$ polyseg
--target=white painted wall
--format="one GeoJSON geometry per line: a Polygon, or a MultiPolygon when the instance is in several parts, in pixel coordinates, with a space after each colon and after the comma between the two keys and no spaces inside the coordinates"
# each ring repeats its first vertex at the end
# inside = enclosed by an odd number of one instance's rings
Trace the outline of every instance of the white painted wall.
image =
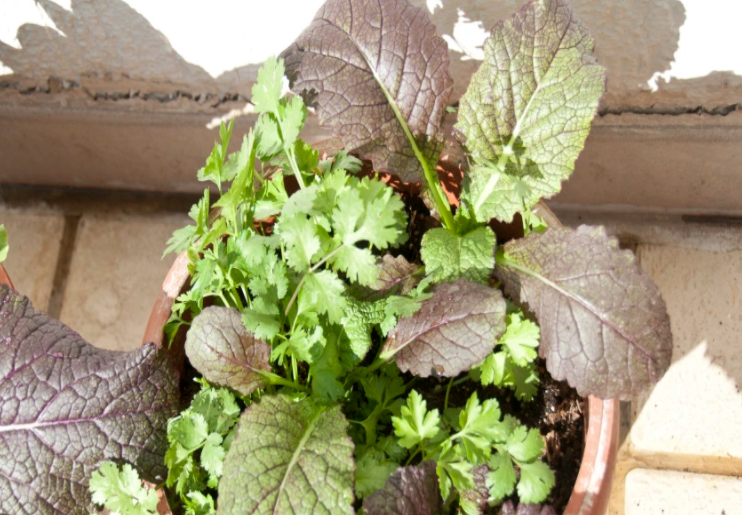
{"type": "MultiPolygon", "coordinates": [[[[194,91],[239,92],[247,94],[258,66],[266,57],[284,49],[310,20],[324,0],[0,0],[0,75],[13,73],[44,83],[51,75],[74,81],[89,76],[178,84],[194,91]]],[[[742,2],[727,0],[572,0],[573,7],[596,39],[596,53],[609,72],[607,104],[613,107],[632,105],[652,105],[660,102],[683,104],[717,104],[742,91],[742,31],[738,28],[742,13],[742,2]]],[[[428,7],[439,30],[451,47],[452,71],[459,95],[482,56],[481,46],[488,28],[497,20],[512,13],[525,0],[411,0],[428,7]]]]}

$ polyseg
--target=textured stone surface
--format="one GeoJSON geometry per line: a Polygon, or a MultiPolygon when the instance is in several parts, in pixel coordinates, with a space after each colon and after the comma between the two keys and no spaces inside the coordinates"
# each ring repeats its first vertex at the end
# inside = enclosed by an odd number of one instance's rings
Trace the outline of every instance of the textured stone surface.
{"type": "Polygon", "coordinates": [[[175,255],[160,260],[167,240],[174,230],[187,224],[189,220],[186,215],[110,216],[85,215],[81,219],[61,311],[61,320],[77,331],[89,342],[100,347],[119,350],[131,349],[139,346],[153,304],[175,255]]]}
{"type": "Polygon", "coordinates": [[[9,254],[4,266],[9,274],[17,291],[29,297],[35,308],[44,311],[48,309],[60,247],[64,224],[63,215],[50,212],[29,210],[21,211],[0,206],[0,224],[4,224],[8,233],[10,248],[9,254]]]}
{"type": "Polygon", "coordinates": [[[635,420],[629,437],[634,451],[641,453],[659,453],[742,458],[742,396],[739,389],[742,384],[742,276],[742,251],[720,253],[665,246],[641,245],[639,249],[640,262],[658,284],[668,307],[674,339],[673,362],[669,371],[646,399],[636,399],[633,403],[635,420]]]}
{"type": "Polygon", "coordinates": [[[628,474],[626,484],[625,515],[679,515],[683,514],[734,515],[742,514],[742,478],[658,470],[636,469],[628,474]]]}

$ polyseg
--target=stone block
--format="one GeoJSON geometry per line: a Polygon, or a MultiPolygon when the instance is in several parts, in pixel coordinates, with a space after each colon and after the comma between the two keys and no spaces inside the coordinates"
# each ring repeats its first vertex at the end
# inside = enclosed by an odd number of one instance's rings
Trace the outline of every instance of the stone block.
{"type": "Polygon", "coordinates": [[[704,460],[712,458],[742,458],[742,396],[739,389],[742,384],[742,251],[714,252],[667,246],[639,245],[638,252],[642,266],[658,284],[668,307],[674,339],[673,361],[669,371],[648,395],[633,401],[634,421],[629,437],[632,453],[648,455],[666,454],[687,456],[687,466],[702,470],[704,460]]]}
{"type": "Polygon", "coordinates": [[[738,515],[742,514],[742,478],[659,470],[635,469],[626,476],[625,515],[738,515]]]}
{"type": "Polygon", "coordinates": [[[186,215],[150,215],[146,216],[124,215],[99,216],[87,214],[83,216],[80,222],[62,307],[60,319],[78,332],[91,343],[99,347],[115,350],[130,350],[140,345],[150,311],[168,270],[174,260],[174,255],[161,259],[166,242],[174,230],[187,224],[189,220],[186,215]]]}
{"type": "Polygon", "coordinates": [[[36,308],[44,311],[48,310],[64,225],[63,215],[49,211],[26,209],[12,209],[0,206],[0,224],[4,224],[8,233],[10,250],[7,260],[3,264],[11,278],[16,289],[21,293],[28,296],[36,308]]]}

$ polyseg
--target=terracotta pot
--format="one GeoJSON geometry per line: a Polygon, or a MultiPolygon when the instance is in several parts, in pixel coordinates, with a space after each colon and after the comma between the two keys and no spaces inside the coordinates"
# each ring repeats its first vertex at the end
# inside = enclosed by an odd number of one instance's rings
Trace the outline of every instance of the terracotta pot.
{"type": "Polygon", "coordinates": [[[0,264],[0,284],[8,285],[9,286],[14,289],[15,289],[9,276],[4,268],[2,264],[0,264]]]}

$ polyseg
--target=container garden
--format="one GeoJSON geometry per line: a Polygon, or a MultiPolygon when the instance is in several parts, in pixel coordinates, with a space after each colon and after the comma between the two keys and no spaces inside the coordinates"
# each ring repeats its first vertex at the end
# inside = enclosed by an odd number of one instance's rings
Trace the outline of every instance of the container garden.
{"type": "MultiPolygon", "coordinates": [[[[614,475],[618,445],[620,414],[618,399],[602,399],[591,395],[587,397],[584,415],[585,419],[585,440],[582,461],[572,494],[564,511],[564,515],[601,515],[606,513],[614,475]]],[[[191,276],[188,270],[189,259],[185,253],[181,253],[176,259],[163,282],[162,288],[155,301],[149,318],[142,343],[154,342],[157,346],[167,349],[177,366],[182,370],[185,357],[184,343],[185,335],[181,333],[169,347],[163,328],[170,318],[173,305],[177,297],[189,289],[191,276]]],[[[544,203],[540,202],[533,211],[544,219],[551,228],[561,226],[560,222],[544,203]]],[[[442,176],[456,174],[457,168],[442,161],[438,166],[442,176]]],[[[501,228],[502,232],[522,233],[522,227],[514,224],[507,228],[501,228]]],[[[317,145],[327,151],[332,149],[337,142],[333,141],[317,145]]],[[[165,515],[171,513],[168,506],[163,505],[158,508],[158,513],[165,515]]]]}
{"type": "Polygon", "coordinates": [[[190,214],[196,224],[175,232],[167,250],[180,252],[150,317],[145,339],[167,347],[177,364],[189,362],[202,376],[199,397],[168,425],[168,483],[187,510],[232,513],[321,512],[384,514],[495,513],[526,513],[565,513],[605,513],[617,454],[618,398],[630,396],[656,381],[670,364],[671,340],[668,315],[655,285],[600,227],[563,228],[540,200],[558,192],[582,147],[603,90],[604,73],[592,56],[592,41],[563,0],[536,0],[493,28],[482,65],[458,105],[453,142],[444,147],[442,129],[451,84],[446,47],[423,12],[402,1],[328,0],[309,26],[279,58],[266,61],[251,96],[259,119],[236,154],[225,156],[232,126],[225,127],[199,178],[218,187],[220,199],[212,205],[208,189],[190,214]],[[545,447],[538,429],[523,426],[502,392],[511,389],[522,404],[536,395],[537,369],[547,386],[550,379],[536,363],[536,348],[551,375],[570,384],[587,399],[584,450],[575,486],[566,502],[549,497],[555,477],[542,460],[545,447]],[[321,124],[332,130],[342,143],[321,154],[297,138],[306,114],[305,102],[313,104],[321,124]],[[216,399],[217,391],[244,401],[227,426],[205,421],[204,397],[216,399]],[[281,97],[283,74],[297,96],[281,97]],[[343,147],[372,165],[365,167],[343,147]],[[502,302],[500,287],[513,303],[502,302]]]}
{"type": "MultiPolygon", "coordinates": [[[[122,512],[153,513],[159,498],[142,487],[135,468],[167,485],[176,509],[199,515],[257,513],[473,514],[532,514],[573,513],[599,513],[606,508],[616,451],[618,412],[616,398],[633,396],[658,380],[669,366],[672,346],[668,315],[656,285],[601,227],[562,228],[540,201],[558,192],[581,150],[604,87],[604,70],[593,60],[591,39],[563,0],[535,0],[495,27],[484,48],[484,62],[456,107],[449,107],[448,51],[423,9],[411,7],[405,0],[328,0],[308,27],[280,57],[266,60],[251,94],[257,120],[237,152],[226,155],[233,125],[221,126],[218,142],[197,177],[220,192],[215,203],[208,188],[189,214],[195,223],[175,232],[166,251],[180,253],[152,313],[145,336],[143,349],[119,356],[92,350],[62,326],[26,308],[10,293],[4,294],[0,333],[9,349],[21,349],[23,334],[6,329],[41,322],[64,337],[51,348],[37,336],[27,345],[44,347],[43,357],[54,365],[61,359],[77,374],[109,382],[99,393],[117,392],[109,402],[91,394],[71,406],[87,416],[76,432],[86,453],[67,458],[83,470],[65,482],[75,492],[88,485],[93,502],[122,512]],[[554,376],[588,399],[584,451],[575,489],[556,502],[555,475],[544,459],[553,459],[539,422],[528,421],[528,401],[550,390],[554,376]],[[333,131],[347,149],[323,155],[299,139],[309,104],[314,107],[321,123],[333,131]],[[138,419],[96,438],[88,419],[110,416],[109,405],[120,409],[127,402],[126,417],[138,419]],[[448,109],[456,110],[455,145],[444,149],[443,119],[448,109]],[[181,370],[181,404],[176,409],[174,368],[181,370]],[[446,190],[439,177],[462,175],[464,181],[446,190]],[[284,74],[296,96],[283,96],[284,74]],[[446,159],[460,161],[462,167],[446,168],[446,159]]],[[[8,430],[33,439],[45,410],[8,430]]],[[[47,385],[46,373],[29,379],[47,385]]]]}

